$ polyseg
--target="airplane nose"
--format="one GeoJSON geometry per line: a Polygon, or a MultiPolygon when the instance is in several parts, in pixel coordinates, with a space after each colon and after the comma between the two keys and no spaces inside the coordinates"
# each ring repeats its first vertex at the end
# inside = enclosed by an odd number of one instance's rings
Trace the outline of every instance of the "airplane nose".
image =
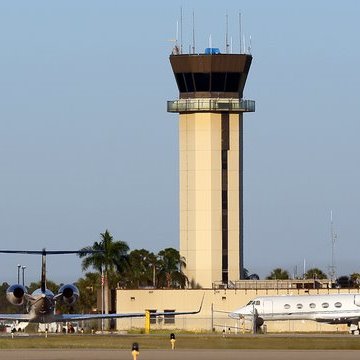
{"type": "Polygon", "coordinates": [[[235,319],[240,319],[242,316],[241,312],[237,311],[231,313],[230,312],[229,317],[235,319]]]}
{"type": "Polygon", "coordinates": [[[233,312],[229,314],[229,317],[234,319],[238,319],[240,316],[240,315],[234,312],[233,312]]]}

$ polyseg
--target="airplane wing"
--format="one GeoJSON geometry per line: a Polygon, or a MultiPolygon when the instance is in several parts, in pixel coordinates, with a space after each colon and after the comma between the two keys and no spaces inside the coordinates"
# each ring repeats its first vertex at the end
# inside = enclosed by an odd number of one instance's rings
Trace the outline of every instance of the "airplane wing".
{"type": "Polygon", "coordinates": [[[108,314],[68,314],[56,315],[56,321],[76,321],[86,320],[107,319],[127,318],[134,317],[144,317],[146,313],[142,312],[144,313],[130,313],[108,314]]]}
{"type": "MultiPolygon", "coordinates": [[[[56,315],[56,321],[77,321],[95,319],[117,319],[124,318],[141,317],[145,317],[145,312],[138,312],[136,313],[126,313],[104,314],[68,314],[56,315]]],[[[191,315],[200,313],[203,304],[204,294],[201,303],[199,309],[194,311],[162,312],[158,312],[150,313],[151,317],[162,316],[170,316],[187,315],[191,315]]]]}
{"type": "MultiPolygon", "coordinates": [[[[52,315],[48,315],[40,322],[57,322],[76,321],[96,319],[110,319],[119,318],[140,317],[144,317],[146,313],[142,312],[143,313],[132,313],[110,314],[70,314],[52,315]]],[[[0,314],[0,320],[11,321],[29,322],[30,321],[38,322],[36,318],[32,318],[29,314],[0,314]]],[[[156,316],[166,314],[164,313],[155,313],[151,316],[156,316]]],[[[175,315],[175,313],[170,312],[169,315],[175,315]]],[[[179,315],[183,313],[176,313],[179,315]]]]}
{"type": "Polygon", "coordinates": [[[18,321],[28,322],[31,319],[29,314],[0,314],[0,320],[18,321]]]}
{"type": "MultiPolygon", "coordinates": [[[[56,321],[76,321],[96,319],[117,319],[126,318],[145,317],[145,311],[140,313],[126,313],[104,314],[64,314],[56,316],[56,321]]],[[[150,313],[151,317],[162,316],[166,316],[187,315],[199,313],[197,311],[195,312],[158,312],[150,313]]]]}

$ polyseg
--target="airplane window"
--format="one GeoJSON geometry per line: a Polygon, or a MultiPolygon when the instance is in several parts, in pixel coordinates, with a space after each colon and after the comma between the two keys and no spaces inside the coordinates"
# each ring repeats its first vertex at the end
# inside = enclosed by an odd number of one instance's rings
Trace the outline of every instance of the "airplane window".
{"type": "Polygon", "coordinates": [[[303,307],[303,305],[302,304],[298,304],[296,305],[298,309],[302,309],[303,307]]]}
{"type": "MultiPolygon", "coordinates": [[[[175,324],[175,315],[170,314],[166,314],[165,316],[164,314],[164,324],[175,324]]],[[[175,309],[170,309],[172,310],[166,309],[168,310],[164,310],[164,312],[175,312],[175,309]]]]}
{"type": "Polygon", "coordinates": [[[285,304],[284,307],[286,309],[290,309],[290,305],[289,304],[285,304]]]}
{"type": "Polygon", "coordinates": [[[256,301],[255,304],[256,305],[260,305],[260,301],[256,301]]]}
{"type": "Polygon", "coordinates": [[[328,308],[329,306],[329,304],[327,303],[323,303],[322,306],[324,308],[328,308]]]}
{"type": "Polygon", "coordinates": [[[334,304],[336,308],[338,308],[342,307],[342,303],[338,302],[337,302],[334,304]]]}
{"type": "Polygon", "coordinates": [[[310,308],[315,308],[316,306],[316,304],[314,303],[310,303],[309,307],[310,305],[310,308]]]}

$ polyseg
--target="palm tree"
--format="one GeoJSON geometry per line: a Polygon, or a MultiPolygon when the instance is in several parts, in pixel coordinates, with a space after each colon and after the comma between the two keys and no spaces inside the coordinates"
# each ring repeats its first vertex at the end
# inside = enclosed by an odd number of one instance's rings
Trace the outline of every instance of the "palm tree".
{"type": "Polygon", "coordinates": [[[260,278],[258,274],[254,273],[250,274],[248,269],[244,268],[243,271],[243,278],[246,280],[259,280],[260,278]]]}
{"type": "Polygon", "coordinates": [[[160,267],[158,275],[158,283],[159,287],[166,287],[168,288],[172,287],[179,288],[184,288],[188,283],[188,278],[183,274],[182,269],[186,267],[185,258],[181,256],[179,252],[175,249],[171,248],[167,248],[158,252],[160,267]]]}
{"type": "Polygon", "coordinates": [[[80,250],[85,252],[79,254],[79,258],[84,258],[82,262],[82,270],[84,271],[91,267],[100,273],[104,275],[103,282],[104,280],[104,306],[105,314],[109,314],[109,302],[108,298],[109,292],[109,281],[108,277],[110,273],[114,276],[115,272],[123,272],[127,265],[127,254],[129,250],[129,247],[126,242],[120,241],[114,241],[113,237],[107,229],[105,232],[100,234],[100,242],[95,241],[92,247],[91,245],[80,250]],[[87,251],[97,251],[93,253],[84,253],[87,251]]]}
{"type": "Polygon", "coordinates": [[[266,279],[269,280],[286,280],[290,278],[288,271],[281,268],[275,268],[271,273],[266,279]]]}
{"type": "Polygon", "coordinates": [[[304,275],[305,279],[327,279],[327,275],[321,270],[317,268],[310,268],[304,275]]]}

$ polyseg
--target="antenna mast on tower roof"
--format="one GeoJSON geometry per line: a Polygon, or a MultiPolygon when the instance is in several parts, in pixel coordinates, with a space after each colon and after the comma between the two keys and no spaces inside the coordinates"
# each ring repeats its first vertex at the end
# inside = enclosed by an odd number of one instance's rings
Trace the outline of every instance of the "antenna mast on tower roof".
{"type": "Polygon", "coordinates": [[[182,37],[183,33],[183,14],[182,7],[180,7],[180,54],[184,53],[183,52],[183,35],[182,37]]]}
{"type": "Polygon", "coordinates": [[[194,9],[193,11],[193,40],[192,53],[195,54],[195,20],[194,9]]]}
{"type": "Polygon", "coordinates": [[[242,52],[242,25],[241,12],[239,12],[239,39],[240,51],[240,55],[242,52]]]}
{"type": "Polygon", "coordinates": [[[228,15],[226,12],[226,29],[225,44],[225,51],[227,55],[229,52],[228,34],[228,15]]]}

